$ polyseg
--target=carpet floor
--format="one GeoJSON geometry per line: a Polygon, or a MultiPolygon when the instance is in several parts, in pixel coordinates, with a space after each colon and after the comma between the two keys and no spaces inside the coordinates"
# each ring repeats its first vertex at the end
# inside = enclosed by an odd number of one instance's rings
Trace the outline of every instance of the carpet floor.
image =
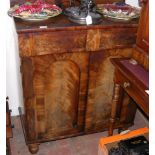
{"type": "MultiPolygon", "coordinates": [[[[107,136],[108,135],[107,131],[105,132],[103,132],[92,134],[81,136],[70,138],[59,140],[43,143],[40,144],[38,153],[35,155],[97,155],[98,153],[98,149],[99,139],[107,136]]],[[[15,116],[11,118],[12,122],[13,125],[14,123],[13,134],[13,138],[10,139],[12,155],[31,155],[26,144],[25,145],[25,141],[23,133],[19,116],[15,116]]],[[[139,111],[136,114],[135,120],[134,122],[134,126],[133,126],[128,129],[132,130],[147,126],[148,126],[148,122],[143,119],[143,118],[139,111]]],[[[114,135],[115,134],[118,132],[114,131],[114,135]]]]}

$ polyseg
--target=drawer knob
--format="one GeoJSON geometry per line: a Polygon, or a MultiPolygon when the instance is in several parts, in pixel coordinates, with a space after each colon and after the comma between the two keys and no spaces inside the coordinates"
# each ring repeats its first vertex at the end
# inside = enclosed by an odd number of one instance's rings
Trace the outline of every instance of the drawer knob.
{"type": "Polygon", "coordinates": [[[126,88],[130,86],[130,83],[128,82],[124,82],[123,86],[125,87],[123,88],[126,88]]]}

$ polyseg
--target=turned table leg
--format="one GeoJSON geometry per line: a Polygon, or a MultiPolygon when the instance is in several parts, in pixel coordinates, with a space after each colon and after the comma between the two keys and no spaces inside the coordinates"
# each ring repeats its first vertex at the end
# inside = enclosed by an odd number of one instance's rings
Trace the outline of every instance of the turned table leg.
{"type": "Polygon", "coordinates": [[[108,132],[109,136],[113,135],[113,126],[115,122],[116,112],[117,106],[119,101],[120,95],[121,86],[120,85],[115,83],[114,85],[114,89],[112,101],[111,118],[110,116],[110,118],[109,131],[108,132]]]}
{"type": "Polygon", "coordinates": [[[35,144],[37,143],[33,144],[28,144],[29,151],[33,154],[36,154],[38,152],[39,148],[39,144],[35,144]]]}

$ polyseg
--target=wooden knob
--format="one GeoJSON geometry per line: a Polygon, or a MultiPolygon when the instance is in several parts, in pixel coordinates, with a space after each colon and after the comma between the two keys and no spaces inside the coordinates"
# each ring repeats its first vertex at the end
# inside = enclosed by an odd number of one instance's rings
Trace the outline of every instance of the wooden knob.
{"type": "Polygon", "coordinates": [[[124,82],[123,86],[125,87],[123,88],[126,88],[130,86],[130,83],[128,82],[124,82]]]}

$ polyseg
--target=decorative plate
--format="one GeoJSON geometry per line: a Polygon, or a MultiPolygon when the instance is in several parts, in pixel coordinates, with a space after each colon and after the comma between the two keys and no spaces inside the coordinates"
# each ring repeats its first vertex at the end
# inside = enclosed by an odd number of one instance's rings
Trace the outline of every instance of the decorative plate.
{"type": "Polygon", "coordinates": [[[97,7],[97,11],[101,14],[106,18],[116,21],[129,21],[136,18],[139,18],[140,14],[140,9],[138,8],[133,7],[129,5],[125,5],[121,6],[114,4],[98,4],[97,7]]]}
{"type": "Polygon", "coordinates": [[[21,19],[27,21],[39,21],[46,20],[52,17],[54,17],[62,13],[62,9],[55,5],[44,3],[36,1],[37,2],[33,3],[27,2],[21,5],[16,5],[13,7],[9,9],[8,14],[9,15],[12,17],[20,18],[21,19]]]}

